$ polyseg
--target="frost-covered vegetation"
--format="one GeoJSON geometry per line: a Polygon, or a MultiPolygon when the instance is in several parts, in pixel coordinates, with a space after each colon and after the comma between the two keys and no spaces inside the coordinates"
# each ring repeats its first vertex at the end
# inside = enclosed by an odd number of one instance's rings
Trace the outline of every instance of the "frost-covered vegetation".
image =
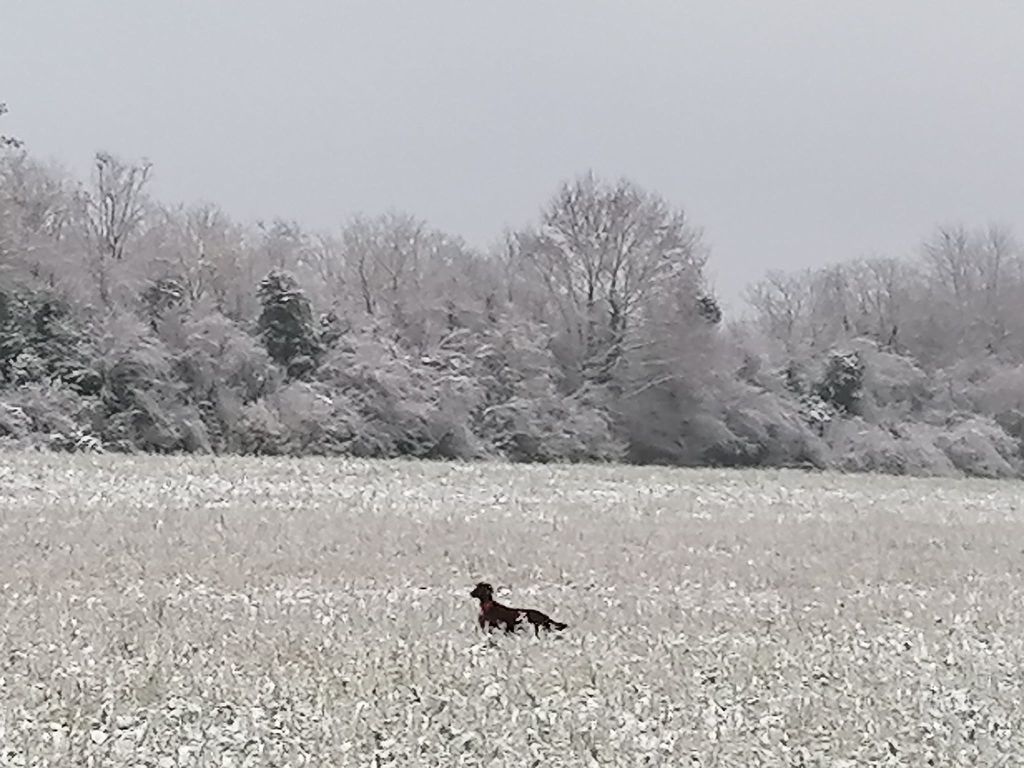
{"type": "Polygon", "coordinates": [[[1019,481],[921,479],[776,470],[727,470],[276,458],[125,456],[45,453],[3,455],[0,476],[0,764],[7,766],[492,766],[675,765],[714,766],[1012,765],[1024,751],[1024,677],[1024,577],[1019,565],[1024,529],[1019,481]],[[547,608],[572,626],[556,637],[485,640],[477,631],[470,586],[481,577],[493,581],[507,602],[547,608]]]}
{"type": "Polygon", "coordinates": [[[915,474],[1020,476],[1024,463],[1024,257],[1004,233],[943,230],[925,244],[920,258],[845,264],[802,275],[775,275],[750,290],[751,318],[726,317],[703,277],[708,255],[697,228],[667,202],[627,181],[608,183],[587,175],[562,185],[536,220],[482,253],[404,213],[355,218],[333,233],[308,232],[292,221],[240,225],[213,205],[167,206],[148,196],[149,166],[99,154],[91,178],[81,182],[33,158],[9,138],[0,153],[0,441],[17,446],[128,452],[510,459],[519,462],[600,460],[710,466],[809,466],[915,474]]]}

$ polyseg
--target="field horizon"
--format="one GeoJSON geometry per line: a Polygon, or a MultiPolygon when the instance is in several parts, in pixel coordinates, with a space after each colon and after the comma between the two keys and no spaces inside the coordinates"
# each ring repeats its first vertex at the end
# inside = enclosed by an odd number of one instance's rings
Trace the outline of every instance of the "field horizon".
{"type": "Polygon", "coordinates": [[[1022,567],[1024,482],[974,479],[916,478],[791,470],[718,470],[612,465],[530,465],[336,459],[4,453],[0,455],[0,613],[0,764],[5,765],[723,765],[996,765],[1024,752],[1022,567]],[[571,626],[555,637],[486,638],[476,628],[476,603],[467,594],[479,579],[493,583],[503,603],[540,608],[571,626]]]}

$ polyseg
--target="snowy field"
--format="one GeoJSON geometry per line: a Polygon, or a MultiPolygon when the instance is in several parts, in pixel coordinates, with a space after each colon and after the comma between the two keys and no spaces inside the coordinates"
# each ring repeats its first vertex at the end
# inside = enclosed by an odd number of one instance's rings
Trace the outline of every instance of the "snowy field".
{"type": "Polygon", "coordinates": [[[539,467],[392,462],[0,455],[0,765],[113,766],[588,766],[712,766],[1013,765],[1024,757],[1024,485],[1009,482],[926,480],[770,471],[690,471],[621,467],[539,467]],[[493,582],[503,602],[541,608],[572,625],[561,637],[482,639],[468,591],[479,578],[493,582]]]}

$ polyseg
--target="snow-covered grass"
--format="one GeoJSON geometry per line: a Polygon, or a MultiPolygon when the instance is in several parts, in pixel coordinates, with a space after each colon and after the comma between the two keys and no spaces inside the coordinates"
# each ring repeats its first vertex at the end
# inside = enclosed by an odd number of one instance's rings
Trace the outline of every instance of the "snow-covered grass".
{"type": "Polygon", "coordinates": [[[0,765],[668,766],[1013,764],[1024,751],[1024,486],[1015,482],[934,480],[771,471],[689,471],[628,467],[538,467],[397,462],[0,454],[0,765]],[[480,578],[508,587],[498,597],[547,610],[572,626],[560,637],[484,640],[477,632],[470,586],[480,578]]]}

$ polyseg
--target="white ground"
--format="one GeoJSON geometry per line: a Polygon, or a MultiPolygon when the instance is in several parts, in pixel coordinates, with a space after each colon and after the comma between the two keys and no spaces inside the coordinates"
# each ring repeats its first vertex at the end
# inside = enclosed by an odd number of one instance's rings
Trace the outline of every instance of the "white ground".
{"type": "Polygon", "coordinates": [[[1013,765],[1024,755],[1024,484],[769,472],[686,471],[619,467],[538,467],[392,462],[0,455],[0,765],[396,765],[581,766],[928,765],[1013,765]],[[538,641],[526,636],[488,642],[478,633],[469,588],[480,578],[505,587],[499,600],[539,608],[572,625],[563,636],[538,641]]]}

